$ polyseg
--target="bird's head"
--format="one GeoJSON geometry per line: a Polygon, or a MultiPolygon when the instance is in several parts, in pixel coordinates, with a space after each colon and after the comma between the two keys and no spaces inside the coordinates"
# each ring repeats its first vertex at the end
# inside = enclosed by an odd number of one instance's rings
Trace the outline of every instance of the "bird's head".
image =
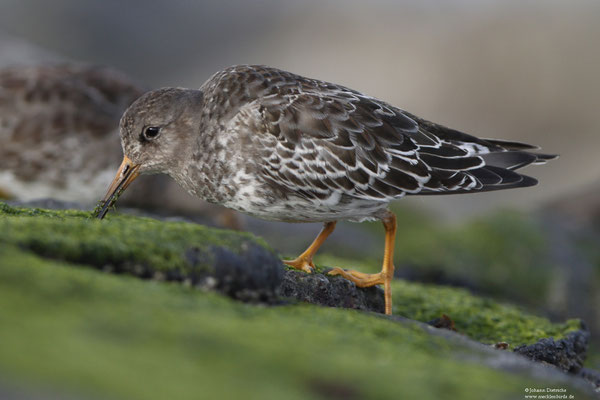
{"type": "Polygon", "coordinates": [[[169,174],[177,169],[180,162],[187,157],[193,148],[193,141],[198,137],[193,133],[199,133],[200,129],[198,116],[201,111],[203,97],[201,91],[181,88],[164,88],[146,93],[139,98],[126,110],[121,119],[120,126],[120,133],[124,157],[115,177],[96,212],[97,217],[102,219],[119,196],[139,174],[164,173],[169,174]]]}

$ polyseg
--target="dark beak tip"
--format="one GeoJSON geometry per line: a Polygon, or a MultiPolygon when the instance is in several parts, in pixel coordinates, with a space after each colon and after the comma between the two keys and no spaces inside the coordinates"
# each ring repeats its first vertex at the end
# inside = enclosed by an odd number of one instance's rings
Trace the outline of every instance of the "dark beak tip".
{"type": "Polygon", "coordinates": [[[92,213],[93,217],[102,220],[106,215],[109,207],[108,205],[110,202],[110,200],[106,201],[103,201],[99,202],[97,206],[95,208],[92,213]]]}
{"type": "Polygon", "coordinates": [[[96,218],[100,220],[104,219],[104,218],[106,214],[107,213],[103,210],[100,210],[102,211],[96,213],[96,218]]]}
{"type": "Polygon", "coordinates": [[[110,186],[106,195],[103,200],[99,202],[97,206],[94,210],[94,216],[100,220],[104,218],[113,204],[115,203],[122,193],[128,186],[138,175],[139,165],[133,164],[127,156],[124,156],[123,161],[113,181],[110,186]]]}

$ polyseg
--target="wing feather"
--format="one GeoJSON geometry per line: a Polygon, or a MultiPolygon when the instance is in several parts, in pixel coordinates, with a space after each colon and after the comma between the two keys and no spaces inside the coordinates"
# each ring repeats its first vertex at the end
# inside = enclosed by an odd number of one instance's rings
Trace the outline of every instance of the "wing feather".
{"type": "MultiPolygon", "coordinates": [[[[237,86],[228,92],[238,93],[238,106],[245,111],[238,122],[246,125],[254,139],[265,144],[263,175],[268,182],[279,189],[313,199],[322,199],[335,193],[352,197],[386,202],[407,194],[438,194],[475,192],[529,186],[536,183],[535,179],[513,171],[527,165],[544,162],[555,156],[533,153],[537,146],[493,139],[482,139],[422,119],[379,100],[342,86],[303,77],[273,68],[258,66],[237,66],[225,71],[213,81],[226,77],[221,85],[237,86]]],[[[212,98],[215,103],[234,100],[212,98]]],[[[219,83],[212,82],[213,87],[218,87],[219,83]]]]}

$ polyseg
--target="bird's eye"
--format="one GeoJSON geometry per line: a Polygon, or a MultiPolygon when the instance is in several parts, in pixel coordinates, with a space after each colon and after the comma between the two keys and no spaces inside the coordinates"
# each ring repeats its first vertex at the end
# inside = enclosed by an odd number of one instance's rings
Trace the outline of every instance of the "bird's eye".
{"type": "Polygon", "coordinates": [[[160,131],[160,127],[156,127],[150,126],[151,127],[146,127],[143,132],[143,139],[148,140],[152,140],[159,136],[160,131]]]}

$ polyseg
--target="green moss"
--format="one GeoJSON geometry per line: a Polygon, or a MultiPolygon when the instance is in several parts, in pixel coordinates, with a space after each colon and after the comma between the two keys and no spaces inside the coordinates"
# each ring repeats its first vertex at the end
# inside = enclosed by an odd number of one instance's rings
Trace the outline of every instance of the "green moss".
{"type": "MultiPolygon", "coordinates": [[[[478,362],[484,355],[469,357],[475,350],[426,333],[420,326],[399,323],[361,312],[299,305],[268,308],[237,303],[213,293],[204,293],[179,285],[102,273],[82,266],[116,266],[133,273],[138,266],[160,271],[188,271],[185,252],[191,248],[205,249],[214,245],[224,245],[237,252],[250,241],[266,244],[253,236],[188,224],[112,214],[101,222],[82,211],[53,211],[12,207],[0,204],[0,368],[3,375],[28,386],[30,382],[104,396],[131,399],[262,398],[328,398],[340,393],[349,398],[451,398],[472,399],[519,398],[524,388],[541,382],[485,367],[478,362]]],[[[557,338],[579,327],[577,320],[558,325],[522,312],[516,308],[474,296],[461,290],[397,281],[393,283],[395,313],[425,322],[446,313],[455,321],[458,331],[487,344],[505,340],[514,346],[550,336],[557,338]]],[[[348,264],[342,260],[331,264],[377,270],[378,263],[348,264]]]]}
{"type": "Polygon", "coordinates": [[[569,332],[581,329],[581,320],[573,319],[563,323],[552,323],[548,319],[532,315],[515,306],[501,303],[493,300],[472,295],[467,290],[406,282],[401,280],[395,280],[393,284],[393,301],[395,313],[414,319],[426,322],[446,314],[454,321],[457,331],[467,335],[475,340],[485,343],[492,344],[500,342],[507,342],[513,347],[525,344],[532,344],[543,338],[553,337],[558,340],[566,336],[569,332]]]}
{"type": "MultiPolygon", "coordinates": [[[[429,334],[421,328],[354,311],[301,305],[267,308],[237,303],[216,294],[200,292],[178,285],[113,275],[45,259],[9,245],[0,244],[0,367],[4,377],[28,386],[57,387],[67,391],[113,398],[142,399],[254,398],[258,399],[353,398],[486,399],[521,398],[524,388],[534,385],[545,388],[550,383],[490,368],[478,362],[483,356],[474,350],[429,334]]],[[[579,400],[587,397],[569,388],[579,400]]]]}
{"type": "MultiPolygon", "coordinates": [[[[13,207],[0,203],[0,243],[13,244],[50,258],[102,268],[110,267],[140,275],[138,269],[143,268],[153,271],[189,273],[191,267],[185,257],[185,252],[191,248],[205,249],[213,245],[222,245],[238,252],[247,241],[256,241],[266,246],[261,240],[247,234],[209,228],[194,224],[179,222],[165,222],[152,219],[112,214],[105,220],[93,219],[88,211],[54,211],[13,207]]],[[[425,322],[446,314],[454,320],[458,330],[476,340],[486,343],[507,342],[514,346],[533,343],[542,338],[552,336],[558,339],[571,330],[579,329],[579,322],[574,320],[564,324],[552,324],[547,319],[536,317],[516,308],[470,294],[464,290],[394,281],[394,311],[400,315],[425,322]]],[[[350,267],[363,271],[376,272],[380,267],[378,262],[347,260],[325,255],[318,258],[317,272],[323,272],[321,265],[350,267]]]]}
{"type": "MultiPolygon", "coordinates": [[[[427,322],[446,314],[454,321],[457,331],[483,343],[493,344],[506,341],[513,348],[520,345],[534,343],[543,338],[553,337],[558,340],[570,332],[581,329],[581,320],[573,319],[563,323],[552,323],[546,318],[535,316],[516,306],[505,304],[496,300],[471,294],[468,290],[429,284],[423,284],[397,279],[392,282],[393,302],[393,310],[395,314],[420,321],[427,322]]],[[[376,262],[349,260],[328,255],[318,257],[317,271],[324,271],[331,266],[340,266],[367,272],[378,272],[381,266],[376,262]]]]}
{"type": "MultiPolygon", "coordinates": [[[[91,213],[82,211],[55,211],[12,207],[0,202],[0,242],[13,244],[52,258],[104,268],[114,269],[138,275],[144,271],[176,271],[184,275],[190,272],[192,267],[185,257],[186,251],[193,248],[211,254],[206,250],[213,246],[224,246],[235,252],[240,252],[248,242],[254,242],[266,247],[265,242],[249,234],[209,228],[199,225],[180,222],[167,222],[146,218],[111,214],[103,221],[91,218],[91,213]]],[[[193,267],[196,271],[210,267],[210,260],[208,257],[204,265],[197,265],[193,267]]]]}

